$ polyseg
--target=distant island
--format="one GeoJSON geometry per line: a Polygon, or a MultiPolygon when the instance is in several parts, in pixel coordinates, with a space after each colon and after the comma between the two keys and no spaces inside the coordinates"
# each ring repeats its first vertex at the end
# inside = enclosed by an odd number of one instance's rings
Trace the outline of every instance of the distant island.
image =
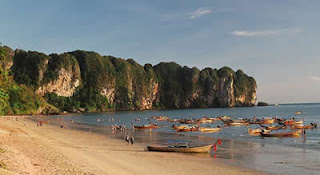
{"type": "Polygon", "coordinates": [[[173,62],[163,62],[154,66],[150,64],[140,65],[132,59],[123,59],[110,56],[102,56],[95,52],[79,50],[60,54],[46,54],[34,51],[14,50],[6,46],[0,46],[0,114],[51,114],[65,112],[90,112],[114,110],[132,110],[188,108],[253,106],[256,104],[256,81],[241,70],[235,71],[227,67],[219,69],[206,68],[202,70],[194,67],[181,66],[173,62]]]}

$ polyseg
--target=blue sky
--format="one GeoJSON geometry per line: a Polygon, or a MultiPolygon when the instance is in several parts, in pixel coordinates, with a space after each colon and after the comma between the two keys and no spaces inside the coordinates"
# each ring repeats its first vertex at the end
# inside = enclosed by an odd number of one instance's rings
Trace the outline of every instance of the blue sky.
{"type": "Polygon", "coordinates": [[[201,68],[207,67],[218,68],[228,66],[234,69],[241,69],[256,79],[258,86],[258,100],[273,103],[320,102],[320,48],[319,21],[320,15],[320,1],[316,0],[191,0],[135,0],[110,1],[104,0],[57,0],[53,1],[33,0],[2,0],[0,6],[0,42],[13,48],[19,48],[27,50],[37,50],[48,54],[53,52],[58,53],[80,49],[95,51],[103,55],[111,55],[124,58],[133,58],[141,64],[149,63],[156,64],[162,61],[174,61],[182,65],[201,68]]]}

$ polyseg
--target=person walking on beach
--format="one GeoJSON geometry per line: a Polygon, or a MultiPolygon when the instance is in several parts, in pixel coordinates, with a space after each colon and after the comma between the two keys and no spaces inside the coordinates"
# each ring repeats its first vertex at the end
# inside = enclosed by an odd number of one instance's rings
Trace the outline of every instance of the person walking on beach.
{"type": "Polygon", "coordinates": [[[130,144],[133,145],[134,143],[134,137],[132,135],[130,138],[130,144]]]}
{"type": "Polygon", "coordinates": [[[128,144],[129,145],[133,145],[134,141],[134,137],[129,135],[128,133],[125,139],[125,140],[128,144]]]}

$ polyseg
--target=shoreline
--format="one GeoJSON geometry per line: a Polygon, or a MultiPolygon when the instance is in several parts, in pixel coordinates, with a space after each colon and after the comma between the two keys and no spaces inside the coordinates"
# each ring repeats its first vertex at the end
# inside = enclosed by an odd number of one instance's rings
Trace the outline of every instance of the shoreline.
{"type": "Polygon", "coordinates": [[[45,125],[41,127],[37,127],[35,121],[32,121],[33,116],[27,116],[25,127],[23,120],[19,121],[5,121],[1,118],[0,130],[1,148],[5,151],[1,155],[1,160],[7,167],[11,171],[21,174],[97,174],[192,174],[196,173],[201,174],[210,174],[214,173],[225,174],[265,174],[263,173],[246,168],[228,165],[217,161],[207,156],[195,156],[176,153],[168,153],[146,152],[140,143],[130,146],[121,140],[94,133],[72,129],[63,129],[54,125],[45,125]]]}

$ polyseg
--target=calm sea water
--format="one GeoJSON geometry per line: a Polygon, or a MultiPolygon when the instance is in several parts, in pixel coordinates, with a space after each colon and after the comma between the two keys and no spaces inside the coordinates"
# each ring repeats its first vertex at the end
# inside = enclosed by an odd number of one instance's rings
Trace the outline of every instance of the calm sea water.
{"type": "MultiPolygon", "coordinates": [[[[163,144],[170,140],[185,140],[195,144],[210,144],[218,138],[222,138],[222,143],[217,152],[211,155],[213,158],[243,167],[248,167],[276,174],[318,174],[320,162],[320,134],[319,129],[306,130],[306,137],[290,138],[265,138],[258,136],[250,136],[248,135],[246,126],[234,127],[224,127],[222,131],[218,133],[199,133],[197,132],[177,133],[170,128],[173,123],[162,121],[158,123],[162,128],[151,130],[137,131],[129,130],[130,134],[134,134],[136,141],[142,144],[163,144]]],[[[162,110],[136,111],[124,111],[100,113],[93,113],[63,116],[65,121],[74,120],[81,123],[100,126],[110,126],[114,124],[124,124],[130,127],[132,122],[136,125],[148,124],[150,121],[156,122],[150,118],[157,115],[168,116],[171,118],[192,118],[196,119],[205,116],[211,117],[228,116],[236,118],[251,118],[255,116],[258,118],[276,116],[286,118],[294,117],[297,118],[303,118],[305,123],[316,122],[320,124],[320,104],[286,104],[276,107],[272,106],[260,107],[222,108],[196,109],[162,110]],[[140,118],[142,122],[136,123],[135,118],[140,118]],[[299,116],[295,114],[296,111],[303,111],[299,116]],[[115,122],[110,122],[111,117],[115,119],[115,122]],[[97,123],[97,119],[103,120],[97,123]]],[[[111,131],[102,130],[97,127],[90,127],[89,130],[96,128],[96,132],[107,134],[120,139],[124,137],[122,134],[111,134],[111,131]]],[[[224,126],[221,121],[211,124],[203,124],[202,126],[216,127],[217,125],[224,126]]],[[[259,125],[250,125],[249,128],[255,128],[259,125]]],[[[51,116],[55,118],[62,116],[51,116]]]]}

